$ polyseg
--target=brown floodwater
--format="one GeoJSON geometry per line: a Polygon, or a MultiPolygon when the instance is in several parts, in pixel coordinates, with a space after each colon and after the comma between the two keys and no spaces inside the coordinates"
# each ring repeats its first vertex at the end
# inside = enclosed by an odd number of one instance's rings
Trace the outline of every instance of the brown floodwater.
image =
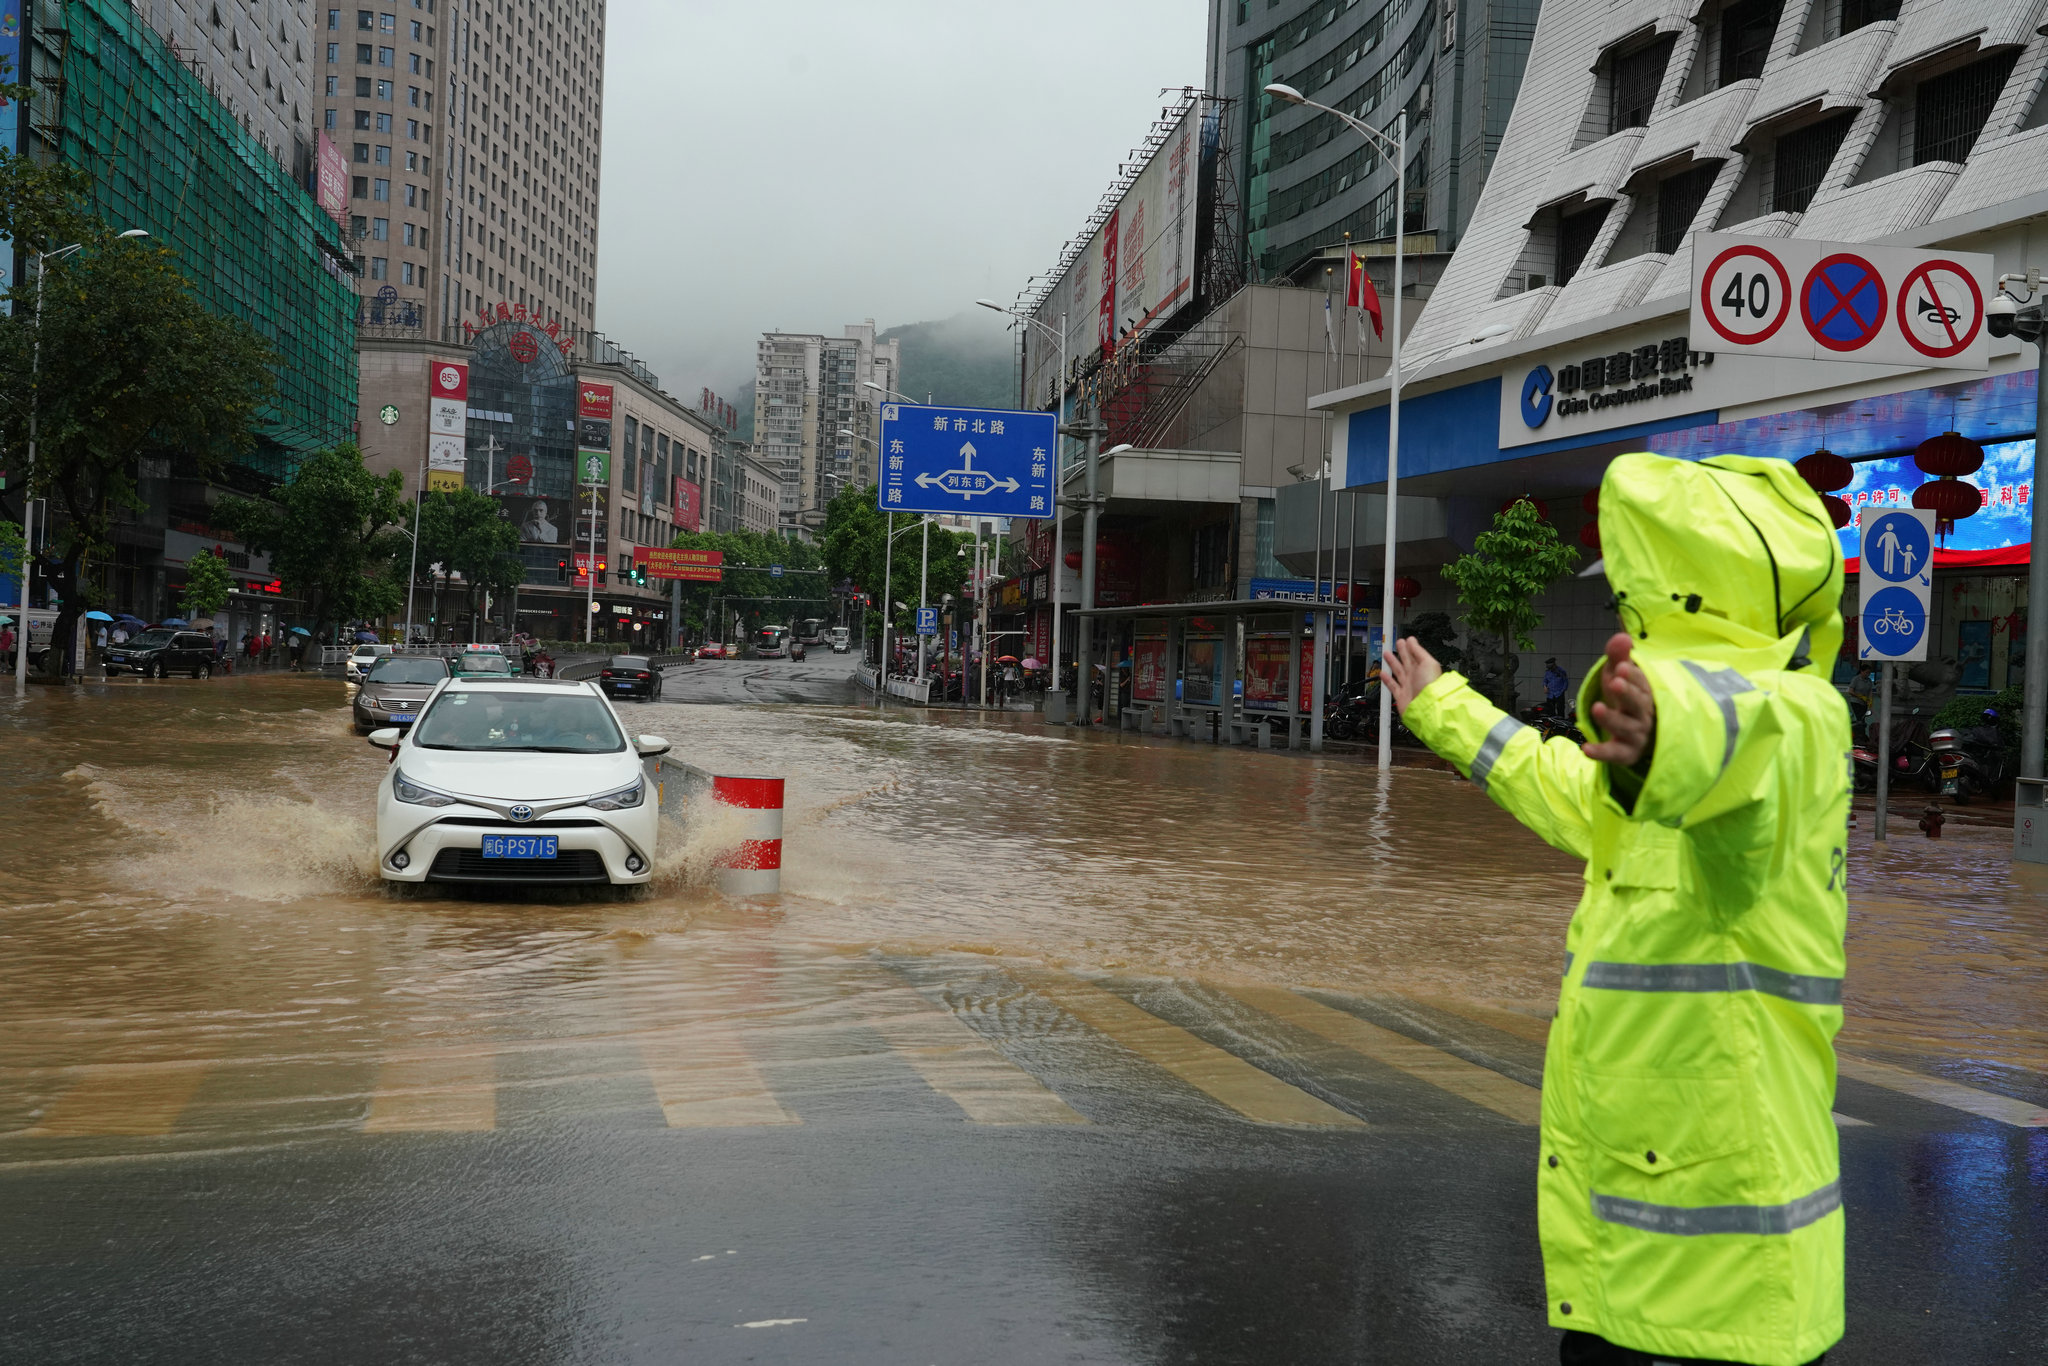
{"type": "MultiPolygon", "coordinates": [[[[790,778],[783,895],[770,905],[729,902],[710,887],[707,832],[670,829],[656,885],[622,896],[389,893],[374,875],[373,793],[385,760],[351,732],[342,683],[312,675],[37,689],[27,703],[0,699],[0,1069],[0,1131],[32,1125],[61,1068],[201,1059],[347,1069],[366,1056],[479,1047],[554,1050],[626,1029],[686,999],[803,1028],[821,1021],[876,952],[962,961],[964,956],[1231,983],[1264,983],[1472,1002],[1541,1017],[1550,1011],[1580,867],[1534,839],[1453,774],[1409,768],[1384,779],[1355,755],[1306,756],[1047,730],[1029,716],[883,715],[853,707],[652,705],[633,712],[636,728],[669,735],[682,758],[717,771],[780,773],[790,778]]],[[[1954,826],[1936,843],[1899,824],[1890,849],[1873,849],[1867,815],[1853,842],[1847,1046],[1951,1070],[2048,1069],[2048,877],[2008,861],[2003,830],[1954,826]]]]}

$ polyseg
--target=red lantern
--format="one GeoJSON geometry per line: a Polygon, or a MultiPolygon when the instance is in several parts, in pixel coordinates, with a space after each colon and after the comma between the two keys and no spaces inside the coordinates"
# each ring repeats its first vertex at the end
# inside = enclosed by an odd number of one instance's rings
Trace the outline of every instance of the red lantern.
{"type": "Polygon", "coordinates": [[[1064,554],[1064,563],[1068,569],[1079,570],[1082,564],[1083,556],[1079,550],[1070,550],[1064,554]]]}
{"type": "Polygon", "coordinates": [[[1970,474],[1981,468],[1984,456],[1982,446],[1952,430],[1923,441],[1915,450],[1914,459],[1916,466],[1927,475],[1949,478],[1970,474]]]}
{"type": "Polygon", "coordinates": [[[1843,499],[1831,493],[1821,493],[1821,500],[1826,508],[1837,530],[1848,526],[1853,517],[1850,505],[1843,499]]]}
{"type": "Polygon", "coordinates": [[[1934,511],[1942,531],[1952,530],[1954,521],[1973,515],[1982,505],[1982,493],[1975,485],[1952,478],[1945,478],[1925,482],[1913,491],[1912,502],[1914,507],[1934,511]]]}
{"type": "Polygon", "coordinates": [[[1601,547],[1600,535],[1596,521],[1589,521],[1582,526],[1578,536],[1582,545],[1598,553],[1601,547]]]}
{"type": "Polygon", "coordinates": [[[1114,559],[1117,554],[1116,546],[1104,538],[1096,543],[1095,551],[1098,559],[1114,559]]]}
{"type": "Polygon", "coordinates": [[[1598,516],[1599,489],[1596,487],[1587,491],[1580,500],[1582,509],[1590,516],[1598,516]]]}
{"type": "Polygon", "coordinates": [[[1817,492],[1825,494],[1848,485],[1854,478],[1853,466],[1848,460],[1825,448],[1821,448],[1795,462],[1795,468],[1806,482],[1817,492]]]}
{"type": "Polygon", "coordinates": [[[1421,584],[1410,576],[1400,576],[1395,579],[1393,586],[1396,599],[1404,609],[1420,594],[1421,584]]]}

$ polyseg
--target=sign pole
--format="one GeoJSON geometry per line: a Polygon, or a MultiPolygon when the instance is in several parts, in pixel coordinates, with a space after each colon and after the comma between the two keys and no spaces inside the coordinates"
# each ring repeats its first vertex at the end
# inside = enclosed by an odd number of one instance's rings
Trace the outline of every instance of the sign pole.
{"type": "Polygon", "coordinates": [[[893,549],[893,511],[886,511],[884,556],[885,562],[885,587],[881,626],[876,693],[876,710],[882,710],[889,672],[889,635],[890,615],[893,610],[892,593],[893,549]]]}
{"type": "Polygon", "coordinates": [[[18,699],[26,696],[26,667],[29,650],[30,622],[30,588],[33,571],[34,519],[34,498],[30,496],[24,479],[23,518],[23,549],[20,559],[20,603],[16,625],[15,694],[18,699]]]}
{"type": "Polygon", "coordinates": [[[590,487],[591,515],[587,538],[588,545],[586,571],[585,644],[592,643],[592,620],[595,616],[594,597],[595,576],[597,571],[597,559],[595,549],[596,538],[597,492],[596,485],[592,483],[590,487]]]}
{"type": "Polygon", "coordinates": [[[672,591],[669,638],[671,651],[679,650],[682,645],[681,598],[681,579],[671,579],[672,591]]]}
{"type": "Polygon", "coordinates": [[[931,522],[929,516],[922,519],[922,543],[919,598],[920,620],[918,651],[918,683],[925,683],[927,676],[927,637],[922,628],[922,615],[928,603],[929,534],[931,522]]]}
{"type": "Polygon", "coordinates": [[[1892,699],[1895,665],[1887,660],[1882,666],[1877,779],[1876,779],[1874,840],[1884,843],[1887,839],[1889,776],[1892,766],[1892,699]]]}
{"type": "MultiPolygon", "coordinates": [[[[2044,748],[2048,748],[2048,512],[2044,512],[2041,496],[2041,444],[2048,431],[2048,388],[2042,387],[2043,369],[2048,367],[2048,323],[2042,323],[2034,338],[2037,346],[2037,392],[2027,635],[2022,696],[2022,745],[2019,775],[2036,781],[2044,777],[2044,748]]],[[[2041,788],[2034,788],[2037,801],[2041,788]]]]}

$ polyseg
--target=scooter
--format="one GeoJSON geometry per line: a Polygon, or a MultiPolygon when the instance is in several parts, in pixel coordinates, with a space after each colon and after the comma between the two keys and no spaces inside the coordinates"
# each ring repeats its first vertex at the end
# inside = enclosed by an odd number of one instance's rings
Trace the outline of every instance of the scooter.
{"type": "Polygon", "coordinates": [[[1991,795],[2011,777],[2010,762],[1994,709],[1987,708],[1982,714],[1985,723],[1962,729],[1940,729],[1932,732],[1929,741],[1939,769],[1941,794],[1963,805],[1975,797],[1991,795]]]}

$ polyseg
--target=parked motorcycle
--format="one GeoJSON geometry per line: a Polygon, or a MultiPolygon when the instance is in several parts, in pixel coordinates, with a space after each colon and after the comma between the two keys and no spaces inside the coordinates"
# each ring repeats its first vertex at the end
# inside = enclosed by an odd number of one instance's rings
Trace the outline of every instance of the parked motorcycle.
{"type": "Polygon", "coordinates": [[[1930,746],[1939,769],[1940,793],[1962,805],[1977,797],[1991,797],[2013,774],[1995,708],[1985,708],[1980,725],[1957,729],[1939,729],[1931,733],[1930,746]]]}

